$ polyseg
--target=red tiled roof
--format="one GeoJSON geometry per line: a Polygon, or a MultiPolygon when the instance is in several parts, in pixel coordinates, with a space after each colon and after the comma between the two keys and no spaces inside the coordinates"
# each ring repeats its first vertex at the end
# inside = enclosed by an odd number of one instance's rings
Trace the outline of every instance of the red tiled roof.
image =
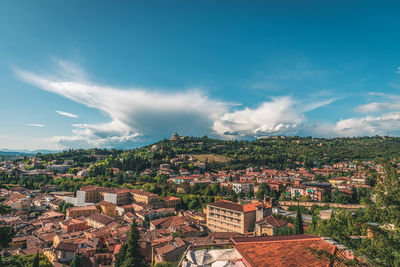
{"type": "Polygon", "coordinates": [[[93,214],[86,219],[87,220],[91,220],[99,223],[105,225],[109,224],[115,220],[112,217],[101,214],[93,214]]]}
{"type": "Polygon", "coordinates": [[[75,252],[77,250],[78,246],[77,244],[66,242],[60,242],[55,249],[57,250],[70,251],[75,252]]]}
{"type": "Polygon", "coordinates": [[[180,200],[180,198],[172,196],[166,196],[168,197],[164,197],[163,200],[180,200]]]}
{"type": "Polygon", "coordinates": [[[208,205],[212,206],[222,208],[230,210],[236,210],[234,211],[244,212],[255,211],[257,206],[259,205],[259,203],[255,203],[243,205],[235,203],[230,201],[225,200],[221,200],[216,202],[208,205]]]}
{"type": "Polygon", "coordinates": [[[116,205],[112,203],[104,200],[101,201],[96,204],[99,205],[106,206],[109,205],[116,205]]]}
{"type": "Polygon", "coordinates": [[[185,223],[185,219],[184,217],[176,216],[169,216],[171,217],[167,217],[154,220],[150,222],[154,227],[160,226],[163,228],[168,228],[171,226],[175,226],[184,225],[185,223]]]}
{"type": "Polygon", "coordinates": [[[246,212],[255,211],[260,204],[261,203],[250,203],[252,204],[247,204],[243,205],[243,211],[246,212]]]}
{"type": "Polygon", "coordinates": [[[61,223],[66,226],[71,225],[78,224],[87,223],[84,221],[72,218],[68,219],[61,223]]]}
{"type": "Polygon", "coordinates": [[[319,259],[307,248],[312,248],[320,250],[325,250],[332,254],[338,254],[338,249],[334,245],[323,240],[321,237],[309,235],[293,235],[289,236],[254,237],[233,238],[235,248],[242,255],[244,260],[252,267],[265,266],[267,262],[269,266],[275,267],[282,266],[288,266],[292,267],[305,266],[309,267],[318,266],[329,266],[329,261],[326,259],[319,259]]]}
{"type": "Polygon", "coordinates": [[[284,220],[279,218],[275,218],[275,217],[271,215],[258,221],[256,223],[260,224],[263,223],[267,223],[275,227],[282,227],[288,224],[288,222],[284,220]]]}

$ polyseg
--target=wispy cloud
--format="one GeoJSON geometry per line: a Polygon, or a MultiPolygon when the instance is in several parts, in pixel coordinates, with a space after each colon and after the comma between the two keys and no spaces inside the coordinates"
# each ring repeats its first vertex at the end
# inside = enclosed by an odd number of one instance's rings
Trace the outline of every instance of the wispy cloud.
{"type": "Polygon", "coordinates": [[[251,89],[271,91],[278,91],[287,89],[291,87],[295,84],[299,85],[299,83],[305,82],[309,83],[311,81],[319,80],[325,78],[330,72],[316,68],[306,61],[308,60],[294,64],[289,60],[285,60],[278,66],[270,66],[263,70],[258,73],[256,78],[248,84],[251,89]]]}
{"type": "Polygon", "coordinates": [[[56,111],[56,113],[58,113],[60,115],[67,117],[74,118],[78,118],[78,115],[67,112],[61,111],[56,111]]]}
{"type": "Polygon", "coordinates": [[[42,124],[34,123],[25,124],[28,126],[35,127],[43,127],[46,125],[42,124]]]}
{"type": "Polygon", "coordinates": [[[388,94],[382,93],[370,92],[369,95],[374,96],[381,99],[381,101],[378,101],[372,102],[362,105],[357,106],[354,110],[354,111],[362,113],[373,113],[383,111],[391,111],[400,110],[400,96],[398,95],[388,94]]]}

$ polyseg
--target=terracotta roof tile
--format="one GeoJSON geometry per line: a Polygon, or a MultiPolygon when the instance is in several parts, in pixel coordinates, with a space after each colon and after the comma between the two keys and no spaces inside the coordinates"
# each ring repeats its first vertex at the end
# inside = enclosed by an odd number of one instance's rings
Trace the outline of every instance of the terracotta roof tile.
{"type": "Polygon", "coordinates": [[[263,266],[273,266],[271,267],[286,266],[292,267],[305,266],[309,267],[318,266],[328,266],[329,263],[327,259],[317,259],[307,248],[323,249],[334,255],[337,251],[336,246],[323,240],[321,237],[309,235],[293,235],[291,236],[254,237],[248,238],[233,238],[235,247],[249,265],[254,267],[263,266]]]}
{"type": "Polygon", "coordinates": [[[210,206],[217,207],[240,212],[244,212],[255,211],[257,206],[260,204],[256,203],[243,205],[235,203],[230,201],[225,200],[221,200],[214,203],[208,205],[210,206]]]}

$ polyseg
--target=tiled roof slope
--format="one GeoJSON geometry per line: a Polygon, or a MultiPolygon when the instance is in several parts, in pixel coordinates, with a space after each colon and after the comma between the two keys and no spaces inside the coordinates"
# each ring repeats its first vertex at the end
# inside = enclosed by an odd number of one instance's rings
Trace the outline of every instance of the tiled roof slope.
{"type": "MultiPolygon", "coordinates": [[[[256,267],[267,266],[276,267],[280,266],[297,267],[305,266],[309,267],[320,266],[331,266],[327,259],[319,259],[307,248],[312,248],[326,251],[333,255],[337,255],[342,258],[344,255],[338,252],[338,248],[334,245],[317,236],[307,235],[293,235],[291,236],[252,237],[248,238],[244,237],[240,238],[233,238],[235,248],[237,249],[249,266],[256,267]]],[[[335,262],[334,266],[342,266],[336,262],[335,262]]]]}
{"type": "Polygon", "coordinates": [[[258,205],[261,205],[258,203],[247,204],[243,205],[239,204],[229,201],[225,200],[221,200],[214,203],[208,205],[211,206],[212,206],[240,212],[246,212],[255,211],[258,205]]]}

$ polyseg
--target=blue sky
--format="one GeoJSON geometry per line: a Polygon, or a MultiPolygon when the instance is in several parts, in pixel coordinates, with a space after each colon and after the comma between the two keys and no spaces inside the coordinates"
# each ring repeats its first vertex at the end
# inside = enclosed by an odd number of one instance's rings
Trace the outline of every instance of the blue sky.
{"type": "Polygon", "coordinates": [[[332,136],[400,135],[400,21],[398,14],[400,4],[395,1],[151,1],[119,1],[113,4],[109,1],[17,1],[0,1],[0,91],[1,95],[0,148],[19,149],[58,149],[84,147],[106,147],[131,148],[169,137],[175,130],[183,135],[209,136],[227,139],[249,139],[271,135],[332,136]]]}

